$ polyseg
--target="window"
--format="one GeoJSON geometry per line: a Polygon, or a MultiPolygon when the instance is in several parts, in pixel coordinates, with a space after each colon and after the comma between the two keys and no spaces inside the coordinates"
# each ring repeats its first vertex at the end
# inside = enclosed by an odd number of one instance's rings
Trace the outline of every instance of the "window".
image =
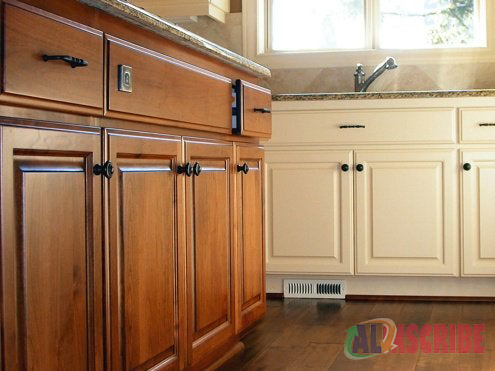
{"type": "Polygon", "coordinates": [[[417,59],[427,63],[437,63],[440,59],[458,59],[466,61],[475,58],[490,62],[495,60],[492,42],[494,30],[492,25],[493,1],[482,0],[244,0],[246,44],[246,55],[272,67],[305,67],[308,63],[328,66],[331,57],[330,65],[348,65],[349,56],[358,57],[368,56],[377,61],[388,54],[405,57],[401,61],[417,59]]]}

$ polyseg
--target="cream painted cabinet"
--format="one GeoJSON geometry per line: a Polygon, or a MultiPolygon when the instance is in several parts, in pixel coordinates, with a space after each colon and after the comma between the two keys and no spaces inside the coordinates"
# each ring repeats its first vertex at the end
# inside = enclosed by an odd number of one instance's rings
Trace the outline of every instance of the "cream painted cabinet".
{"type": "Polygon", "coordinates": [[[266,206],[267,240],[266,268],[268,273],[321,273],[350,274],[354,273],[352,220],[353,178],[352,151],[346,150],[327,151],[321,150],[292,150],[288,151],[266,151],[266,179],[267,185],[266,206]]]}
{"type": "MultiPolygon", "coordinates": [[[[458,196],[457,189],[458,169],[455,150],[429,150],[382,150],[356,151],[355,156],[356,169],[355,178],[356,199],[355,204],[356,213],[355,226],[356,230],[357,274],[388,275],[432,275],[453,276],[458,275],[459,248],[458,235],[458,196]]],[[[495,171],[491,182],[495,185],[495,171]]],[[[492,257],[495,252],[492,247],[492,257]]]]}
{"type": "Polygon", "coordinates": [[[463,267],[462,272],[464,276],[495,276],[495,225],[495,151],[474,151],[468,150],[462,152],[463,173],[462,177],[463,209],[463,267]]]}

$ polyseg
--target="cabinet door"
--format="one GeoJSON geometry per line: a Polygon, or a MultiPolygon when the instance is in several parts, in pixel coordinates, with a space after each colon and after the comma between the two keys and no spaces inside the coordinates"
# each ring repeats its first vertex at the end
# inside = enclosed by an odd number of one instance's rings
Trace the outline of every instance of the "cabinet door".
{"type": "Polygon", "coordinates": [[[213,349],[217,349],[231,340],[234,333],[234,303],[232,270],[233,266],[233,244],[232,221],[233,185],[231,179],[233,164],[233,145],[186,140],[186,162],[201,165],[202,172],[186,179],[187,256],[188,297],[189,355],[189,364],[196,365],[210,356],[213,349]]]}
{"type": "Polygon", "coordinates": [[[147,369],[152,367],[179,368],[180,333],[183,329],[184,280],[182,236],[178,226],[183,224],[182,216],[177,206],[181,203],[182,186],[177,183],[176,167],[181,155],[181,138],[152,135],[144,135],[108,130],[108,153],[115,170],[114,176],[109,181],[109,260],[110,330],[111,368],[117,370],[147,369]]]}
{"type": "Polygon", "coordinates": [[[267,234],[266,241],[267,247],[266,268],[268,273],[308,273],[353,274],[352,193],[353,193],[352,151],[310,151],[295,150],[291,151],[266,151],[266,197],[267,217],[266,222],[267,234]],[[348,171],[341,170],[343,165],[349,165],[348,171]]]}
{"type": "Polygon", "coordinates": [[[93,175],[93,164],[100,162],[100,131],[95,129],[51,130],[3,126],[1,130],[2,136],[2,239],[1,262],[3,289],[2,327],[4,343],[2,349],[3,366],[8,370],[101,370],[103,366],[102,326],[101,205],[101,178],[93,175]]]}
{"type": "Polygon", "coordinates": [[[452,150],[432,150],[398,151],[358,151],[355,158],[356,168],[356,220],[357,274],[394,275],[440,275],[451,276],[458,275],[458,180],[458,173],[456,167],[456,152],[452,150]],[[358,171],[361,164],[363,171],[358,171]]]}
{"type": "Polygon", "coordinates": [[[264,315],[266,307],[265,293],[264,254],[263,211],[263,176],[264,156],[262,148],[251,146],[237,146],[236,151],[236,210],[237,214],[236,247],[236,310],[237,332],[242,331],[264,315]]]}
{"type": "Polygon", "coordinates": [[[495,219],[495,200],[493,196],[495,188],[495,152],[477,151],[464,151],[462,155],[463,164],[471,164],[470,170],[463,170],[463,240],[463,276],[495,276],[495,229],[492,224],[495,219]]]}

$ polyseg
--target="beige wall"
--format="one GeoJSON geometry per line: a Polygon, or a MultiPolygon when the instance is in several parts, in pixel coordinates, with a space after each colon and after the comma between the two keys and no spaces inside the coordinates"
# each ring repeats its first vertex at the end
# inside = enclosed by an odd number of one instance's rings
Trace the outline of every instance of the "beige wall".
{"type": "MultiPolygon", "coordinates": [[[[370,87],[369,91],[452,90],[477,89],[495,88],[495,63],[423,65],[412,66],[400,65],[400,59],[397,59],[400,67],[395,70],[387,72],[370,87]]],[[[341,68],[272,69],[272,78],[266,81],[266,85],[276,94],[283,93],[353,92],[354,87],[354,66],[341,68]]],[[[225,25],[206,17],[200,17],[197,23],[183,24],[182,26],[208,39],[237,53],[242,53],[242,13],[232,13],[227,15],[225,25]]],[[[240,9],[241,0],[231,0],[232,9],[240,9]]],[[[368,74],[372,72],[375,66],[366,66],[365,69],[368,74]]]]}

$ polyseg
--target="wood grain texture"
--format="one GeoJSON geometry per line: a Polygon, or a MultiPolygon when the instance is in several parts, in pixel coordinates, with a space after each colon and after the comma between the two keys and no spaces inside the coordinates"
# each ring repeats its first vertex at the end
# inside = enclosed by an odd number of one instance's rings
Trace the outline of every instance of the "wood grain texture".
{"type": "MultiPolygon", "coordinates": [[[[346,302],[339,300],[286,299],[267,302],[267,316],[259,325],[248,332],[243,340],[245,347],[243,351],[219,368],[219,371],[242,370],[353,370],[443,370],[447,369],[462,370],[492,370],[495,357],[495,345],[493,313],[494,305],[485,303],[406,303],[384,302],[346,302]],[[485,330],[483,334],[484,354],[452,354],[448,353],[426,354],[420,351],[415,354],[386,354],[358,361],[348,359],[344,353],[344,346],[347,336],[346,330],[358,323],[377,318],[390,318],[397,324],[407,325],[413,323],[418,325],[442,323],[453,324],[485,324],[485,330]]],[[[433,336],[426,338],[433,343],[433,336]]]]}
{"type": "Polygon", "coordinates": [[[224,129],[223,132],[229,132],[231,127],[231,80],[223,77],[155,52],[141,48],[114,38],[109,38],[109,110],[114,111],[173,120],[224,129]],[[117,89],[117,75],[118,65],[127,65],[132,67],[133,81],[133,93],[120,92],[117,89]]]}
{"type": "Polygon", "coordinates": [[[234,155],[232,144],[216,142],[202,142],[185,138],[186,162],[194,163],[198,162],[202,168],[201,174],[186,179],[186,209],[187,231],[188,322],[189,326],[188,337],[189,353],[188,357],[189,365],[194,366],[210,353],[233,339],[234,333],[233,237],[233,192],[232,169],[234,155]]]}
{"type": "Polygon", "coordinates": [[[236,146],[236,165],[248,164],[250,170],[247,174],[237,171],[236,184],[236,209],[237,215],[236,238],[236,277],[235,281],[236,287],[236,332],[239,333],[263,316],[266,304],[265,285],[265,272],[263,206],[263,183],[264,154],[262,148],[255,146],[236,146]]]}
{"type": "Polygon", "coordinates": [[[183,271],[184,258],[179,228],[181,217],[177,205],[181,198],[182,188],[178,187],[175,169],[181,155],[181,138],[108,130],[109,159],[114,165],[116,174],[109,182],[109,255],[111,343],[111,367],[116,369],[139,370],[158,366],[164,369],[179,369],[179,338],[184,330],[183,320],[179,313],[183,308],[183,271]]]}
{"type": "Polygon", "coordinates": [[[260,109],[265,108],[271,110],[272,102],[271,92],[268,90],[259,86],[245,82],[243,82],[243,121],[244,119],[243,128],[243,135],[267,138],[271,138],[272,128],[271,122],[272,120],[272,113],[266,113],[256,112],[255,109],[260,109]]]}
{"type": "Polygon", "coordinates": [[[24,128],[2,127],[2,222],[3,326],[5,342],[2,355],[5,369],[12,369],[103,370],[101,244],[101,189],[98,184],[100,179],[92,174],[92,165],[100,160],[100,137],[91,131],[49,130],[24,128]]]}
{"type": "Polygon", "coordinates": [[[5,30],[4,59],[4,74],[5,78],[3,90],[8,93],[92,107],[101,108],[103,103],[103,37],[101,32],[50,14],[45,12],[34,12],[7,4],[4,7],[5,30]],[[68,64],[62,61],[42,61],[43,54],[52,55],[67,55],[83,59],[88,62],[88,66],[73,68],[68,64]]]}

